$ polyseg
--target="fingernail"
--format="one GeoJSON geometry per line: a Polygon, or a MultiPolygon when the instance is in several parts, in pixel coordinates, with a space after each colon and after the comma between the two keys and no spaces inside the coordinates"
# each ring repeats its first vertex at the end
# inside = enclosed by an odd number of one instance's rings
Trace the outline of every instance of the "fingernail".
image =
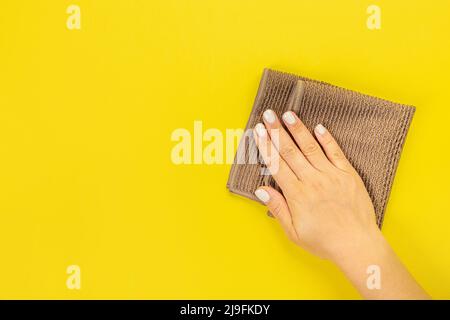
{"type": "Polygon", "coordinates": [[[326,133],[326,129],[322,124],[318,124],[315,129],[316,133],[319,133],[317,134],[322,135],[326,133]]]}
{"type": "Polygon", "coordinates": [[[289,112],[284,113],[282,117],[285,122],[290,125],[291,125],[295,124],[296,120],[296,119],[292,112],[288,111],[289,112]]]}
{"type": "Polygon", "coordinates": [[[274,111],[270,110],[266,110],[263,114],[263,118],[266,119],[264,120],[270,124],[272,124],[274,123],[276,119],[276,115],[275,115],[274,111]]]}
{"type": "Polygon", "coordinates": [[[265,127],[262,123],[258,123],[255,127],[256,132],[259,137],[265,137],[267,133],[265,127]]]}
{"type": "Polygon", "coordinates": [[[264,203],[266,203],[270,200],[270,196],[268,192],[263,189],[257,189],[255,192],[256,197],[264,203]]]}

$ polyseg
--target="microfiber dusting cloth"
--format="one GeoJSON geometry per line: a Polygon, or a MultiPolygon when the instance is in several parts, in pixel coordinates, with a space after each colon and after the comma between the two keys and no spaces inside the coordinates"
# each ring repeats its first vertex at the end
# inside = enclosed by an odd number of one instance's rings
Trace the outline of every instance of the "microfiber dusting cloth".
{"type": "MultiPolygon", "coordinates": [[[[413,106],[404,105],[369,96],[322,82],[309,79],[295,75],[266,69],[263,74],[255,101],[245,130],[247,134],[261,120],[262,114],[266,109],[272,109],[279,117],[286,111],[290,110],[296,113],[306,126],[311,130],[319,123],[323,124],[335,138],[341,147],[344,153],[362,178],[374,205],[377,223],[381,229],[385,210],[403,145],[415,111],[413,106]]],[[[230,191],[258,201],[253,192],[261,185],[268,185],[280,190],[271,176],[267,174],[262,174],[265,165],[260,161],[248,161],[258,157],[257,149],[251,136],[245,134],[241,140],[236,157],[231,169],[227,185],[230,191]]]]}

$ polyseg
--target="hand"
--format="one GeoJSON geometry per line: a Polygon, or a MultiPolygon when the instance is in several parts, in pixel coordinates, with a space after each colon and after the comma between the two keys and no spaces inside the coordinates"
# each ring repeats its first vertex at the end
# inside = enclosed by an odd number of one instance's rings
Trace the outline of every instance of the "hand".
{"type": "Polygon", "coordinates": [[[290,133],[285,130],[272,110],[266,110],[263,115],[265,126],[261,123],[257,124],[254,131],[255,140],[268,169],[284,194],[270,187],[262,186],[255,191],[256,196],[264,203],[279,222],[290,239],[300,246],[318,256],[333,261],[344,273],[363,296],[367,298],[386,299],[428,299],[429,297],[408,272],[382,235],[376,224],[373,205],[361,179],[347,159],[331,134],[320,123],[314,130],[317,141],[296,115],[292,112],[285,113],[282,118],[290,133]],[[377,266],[381,273],[382,284],[375,291],[366,284],[368,266],[377,266]]]}
{"type": "Polygon", "coordinates": [[[292,136],[285,130],[272,110],[267,110],[263,115],[265,126],[259,123],[255,129],[255,139],[262,156],[275,180],[283,191],[283,195],[271,187],[261,187],[255,193],[268,207],[272,214],[277,218],[290,239],[307,250],[321,257],[335,261],[363,239],[377,236],[379,230],[376,224],[373,205],[361,179],[332,136],[321,124],[314,129],[317,141],[297,116],[292,112],[288,112],[283,115],[284,122],[292,136]]]}

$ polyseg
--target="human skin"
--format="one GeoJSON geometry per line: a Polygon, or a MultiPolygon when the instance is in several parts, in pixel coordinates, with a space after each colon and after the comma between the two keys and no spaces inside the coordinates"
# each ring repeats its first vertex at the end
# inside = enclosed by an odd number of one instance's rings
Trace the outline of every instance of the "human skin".
{"type": "Polygon", "coordinates": [[[315,138],[293,111],[289,111],[281,116],[287,131],[272,110],[266,110],[263,115],[264,124],[258,123],[253,131],[256,143],[269,171],[281,189],[282,193],[268,186],[261,186],[254,193],[265,204],[292,241],[304,249],[320,257],[331,261],[338,266],[363,297],[367,299],[429,299],[428,295],[413,278],[399,259],[383,236],[376,223],[373,205],[361,178],[347,159],[331,134],[320,123],[314,130],[315,138]],[[376,266],[379,271],[380,287],[374,288],[367,284],[369,266],[376,266]]]}

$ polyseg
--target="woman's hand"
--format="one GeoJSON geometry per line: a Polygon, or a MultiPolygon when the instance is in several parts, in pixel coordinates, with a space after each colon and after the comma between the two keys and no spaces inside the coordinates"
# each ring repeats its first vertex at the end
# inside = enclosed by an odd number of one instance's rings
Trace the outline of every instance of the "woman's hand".
{"type": "Polygon", "coordinates": [[[271,187],[261,187],[255,193],[268,207],[271,212],[280,222],[290,239],[307,250],[321,257],[335,261],[345,251],[351,248],[355,242],[379,233],[375,218],[374,208],[362,180],[347,159],[330,133],[320,123],[314,130],[317,141],[297,116],[292,112],[288,112],[283,115],[283,120],[291,135],[285,130],[272,110],[266,110],[263,117],[265,125],[259,123],[255,129],[256,142],[263,158],[275,180],[283,191],[283,195],[271,187]]]}
{"type": "Polygon", "coordinates": [[[285,130],[273,110],[265,110],[263,117],[265,125],[258,123],[254,130],[255,140],[266,165],[275,180],[282,190],[283,194],[270,187],[262,186],[255,191],[256,196],[264,203],[279,222],[290,239],[303,248],[320,257],[331,260],[341,268],[364,296],[371,298],[427,298],[426,294],[415,282],[397,258],[377,227],[373,205],[361,179],[329,132],[320,123],[314,130],[315,138],[293,112],[286,112],[282,118],[289,132],[285,130]],[[367,267],[375,263],[384,274],[384,278],[392,281],[385,291],[373,292],[366,286],[367,267]]]}

